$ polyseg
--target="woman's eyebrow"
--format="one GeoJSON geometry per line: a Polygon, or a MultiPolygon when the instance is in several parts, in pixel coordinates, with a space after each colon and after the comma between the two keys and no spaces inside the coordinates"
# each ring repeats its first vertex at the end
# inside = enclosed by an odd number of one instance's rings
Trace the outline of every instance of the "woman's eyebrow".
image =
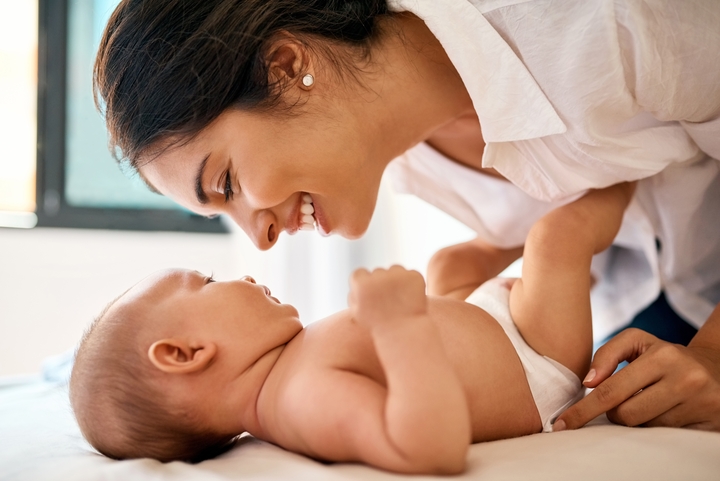
{"type": "Polygon", "coordinates": [[[209,158],[211,154],[207,154],[200,164],[198,171],[195,178],[195,191],[196,197],[199,203],[203,205],[207,204],[209,201],[209,199],[203,188],[202,181],[206,165],[209,158]]]}

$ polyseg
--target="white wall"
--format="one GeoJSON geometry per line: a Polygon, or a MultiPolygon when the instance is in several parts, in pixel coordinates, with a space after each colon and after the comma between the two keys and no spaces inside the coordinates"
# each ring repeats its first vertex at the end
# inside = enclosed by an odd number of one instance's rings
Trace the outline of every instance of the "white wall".
{"type": "Polygon", "coordinates": [[[348,241],[337,237],[323,238],[313,233],[300,233],[293,237],[283,235],[271,252],[257,252],[244,234],[220,235],[176,233],[156,233],[38,228],[30,230],[0,229],[0,375],[37,372],[45,357],[61,353],[74,347],[85,328],[106,304],[152,271],[169,267],[184,267],[214,274],[219,280],[236,278],[247,273],[268,286],[278,298],[297,306],[304,324],[346,307],[347,276],[357,266],[374,267],[400,263],[423,272],[430,255],[439,247],[473,237],[470,230],[414,197],[392,195],[384,185],[373,222],[366,236],[361,241],[348,241]]]}
{"type": "Polygon", "coordinates": [[[204,271],[214,270],[219,276],[235,276],[240,270],[241,258],[233,255],[232,239],[227,236],[191,234],[147,233],[52,229],[13,230],[0,230],[0,374],[13,374],[38,371],[43,358],[71,349],[79,339],[84,329],[106,304],[146,275],[158,269],[172,266],[192,268],[204,271]]]}

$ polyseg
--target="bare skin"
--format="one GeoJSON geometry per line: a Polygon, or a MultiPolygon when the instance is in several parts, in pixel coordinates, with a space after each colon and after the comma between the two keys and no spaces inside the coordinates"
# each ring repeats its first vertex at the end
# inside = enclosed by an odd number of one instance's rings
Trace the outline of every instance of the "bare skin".
{"type": "Polygon", "coordinates": [[[485,144],[482,134],[480,122],[474,110],[453,120],[436,130],[432,134],[425,142],[448,158],[484,174],[506,180],[504,176],[492,168],[486,168],[482,166],[482,160],[485,144]]]}
{"type": "Polygon", "coordinates": [[[460,300],[464,300],[476,287],[498,275],[516,260],[523,256],[523,247],[508,249],[502,249],[494,247],[478,238],[470,241],[446,247],[435,253],[429,263],[427,272],[428,282],[428,293],[460,300]]]}
{"type": "MultiPolygon", "coordinates": [[[[471,100],[458,74],[442,47],[423,22],[413,15],[402,14],[392,17],[385,26],[386,34],[374,50],[370,64],[360,69],[358,83],[339,77],[327,63],[292,37],[280,39],[273,47],[269,67],[272,79],[287,84],[283,99],[288,105],[300,105],[291,117],[265,112],[247,112],[229,109],[193,139],[140,162],[140,174],[157,190],[192,211],[207,216],[226,214],[238,224],[261,250],[272,248],[282,232],[296,232],[300,199],[305,194],[312,196],[317,222],[322,232],[356,239],[365,232],[372,216],[382,175],[387,165],[409,148],[431,137],[440,129],[436,141],[448,147],[440,138],[475,116],[471,100]],[[205,158],[201,187],[207,196],[207,202],[200,202],[196,193],[196,177],[205,158]],[[316,79],[312,87],[306,87],[299,81],[308,72],[316,79]]],[[[463,155],[458,160],[477,164],[477,144],[482,132],[478,129],[472,135],[472,159],[463,155]]]]}
{"type": "MultiPolygon", "coordinates": [[[[389,269],[357,270],[351,278],[349,309],[302,328],[295,309],[272,297],[269,290],[249,278],[219,283],[192,271],[166,270],[143,281],[118,300],[110,310],[126,310],[127,318],[138,319],[140,349],[148,353],[148,360],[161,374],[156,380],[169,397],[181,403],[215,432],[231,435],[247,432],[291,450],[329,461],[357,461],[393,471],[408,473],[456,473],[463,470],[469,443],[540,432],[541,421],[517,353],[497,321],[479,307],[451,298],[427,296],[421,274],[395,266],[389,269]]],[[[533,350],[553,358],[580,375],[590,362],[589,267],[592,254],[607,247],[615,235],[632,190],[625,184],[594,192],[545,216],[532,228],[522,278],[512,284],[509,306],[518,329],[533,350]],[[567,234],[583,227],[585,233],[571,242],[567,234]],[[556,336],[561,328],[569,337],[556,336]]],[[[467,287],[467,279],[460,278],[462,288],[467,287]]]]}
{"type": "Polygon", "coordinates": [[[453,473],[463,470],[468,443],[532,434],[541,429],[539,416],[517,354],[501,327],[482,309],[464,302],[425,295],[422,276],[395,266],[388,271],[356,272],[352,280],[351,308],[301,328],[292,307],[267,300],[269,294],[249,277],[241,281],[208,283],[203,275],[192,271],[166,271],[148,278],[130,291],[112,309],[138,309],[154,321],[145,337],[151,362],[168,376],[163,379],[168,395],[186,400],[193,410],[204,414],[208,424],[227,433],[249,433],[299,453],[330,461],[359,461],[393,471],[415,473],[453,473]],[[397,311],[389,313],[385,303],[377,301],[380,292],[397,311]],[[417,312],[409,312],[398,299],[408,299],[417,312]],[[223,299],[245,305],[241,312],[223,299]]]}
{"type": "Polygon", "coordinates": [[[450,452],[450,460],[464,459],[465,449],[458,449],[457,445],[529,434],[540,431],[540,420],[521,365],[512,346],[497,322],[481,309],[466,303],[428,297],[426,312],[417,318],[369,326],[353,318],[351,311],[344,311],[309,326],[288,344],[267,380],[258,400],[258,426],[250,432],[292,450],[322,459],[367,462],[394,470],[427,471],[423,458],[432,463],[443,462],[434,450],[441,444],[435,437],[447,439],[448,444],[439,449],[450,452]],[[423,426],[418,426],[415,413],[424,413],[423,426]]]}
{"type": "MultiPolygon", "coordinates": [[[[152,186],[187,208],[201,215],[228,214],[250,237],[259,249],[271,249],[282,232],[294,233],[297,229],[302,195],[311,194],[321,232],[357,239],[367,229],[374,209],[382,172],[391,160],[419,142],[426,141],[453,160],[483,172],[481,161],[483,145],[481,130],[475,129],[472,104],[462,81],[437,40],[418,17],[401,13],[386,21],[387,36],[373,50],[372,62],[358,74],[360,82],[343,82],[326,63],[293,38],[280,39],[272,49],[269,64],[273,79],[287,82],[286,103],[303,105],[306,111],[290,119],[270,114],[226,112],[191,142],[170,150],[139,170],[152,186]],[[200,204],[194,194],[196,174],[203,159],[209,156],[202,184],[209,196],[209,202],[200,204]],[[304,88],[299,80],[308,72],[317,79],[313,88],[304,88]]],[[[714,320],[700,329],[702,349],[674,350],[656,339],[639,339],[635,333],[610,343],[602,352],[608,354],[590,385],[608,380],[567,416],[575,416],[568,426],[577,427],[609,409],[611,418],[631,426],[643,419],[660,425],[707,426],[720,431],[720,405],[712,402],[720,388],[720,343],[715,340],[714,320]],[[640,360],[620,378],[608,377],[615,359],[623,357],[640,360]],[[659,379],[663,379],[655,396],[646,398],[642,406],[631,402],[634,393],[659,379]],[[698,390],[686,388],[700,378],[706,386],[698,390]],[[697,422],[695,412],[703,412],[704,422],[697,422]],[[674,361],[669,363],[664,356],[671,350],[674,361]],[[681,404],[688,409],[678,411],[674,407],[681,404]],[[638,414],[614,416],[628,411],[638,414]]],[[[460,257],[480,252],[480,258],[492,256],[493,248],[478,241],[458,247],[460,257]]],[[[513,256],[502,253],[499,264],[513,256]]],[[[436,289],[431,275],[430,292],[436,289]]]]}
{"type": "Polygon", "coordinates": [[[560,416],[556,424],[561,423],[563,429],[577,429],[606,411],[609,419],[616,423],[629,426],[658,426],[679,427],[720,432],[720,349],[720,304],[687,347],[665,342],[639,329],[627,329],[611,340],[597,351],[584,384],[594,389],[587,397],[560,416]],[[613,376],[616,368],[621,361],[629,361],[629,365],[613,376]]]}
{"type": "MultiPolygon", "coordinates": [[[[598,350],[588,370],[580,375],[587,387],[596,389],[559,417],[553,430],[578,429],[604,412],[612,422],[628,426],[667,426],[720,431],[720,349],[720,306],[718,306],[687,348],[669,343],[637,329],[630,329],[621,333],[598,350]],[[630,361],[630,365],[613,376],[615,370],[622,361],[630,361]]],[[[435,254],[428,267],[428,293],[461,299],[465,297],[478,285],[498,274],[523,254],[523,248],[499,249],[478,239],[447,247],[435,254]]],[[[561,325],[558,332],[564,332],[561,325]]]]}

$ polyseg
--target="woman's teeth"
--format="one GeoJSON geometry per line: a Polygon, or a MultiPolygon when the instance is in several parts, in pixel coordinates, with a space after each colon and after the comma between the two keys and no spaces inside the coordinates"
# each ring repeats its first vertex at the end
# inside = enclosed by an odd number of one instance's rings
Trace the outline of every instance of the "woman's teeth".
{"type": "Polygon", "coordinates": [[[314,208],[312,202],[312,197],[308,194],[304,194],[302,198],[303,203],[299,211],[303,214],[301,221],[301,225],[300,230],[315,230],[315,219],[313,215],[314,213],[314,208]]]}

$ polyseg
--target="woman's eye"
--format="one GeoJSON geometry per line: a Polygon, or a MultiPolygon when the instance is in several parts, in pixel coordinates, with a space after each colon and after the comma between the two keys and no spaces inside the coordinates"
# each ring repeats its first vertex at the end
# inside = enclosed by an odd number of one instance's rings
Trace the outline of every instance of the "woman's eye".
{"type": "Polygon", "coordinates": [[[224,190],[225,202],[227,202],[233,198],[234,194],[233,190],[232,189],[232,184],[231,180],[230,171],[228,170],[225,175],[224,190]]]}

